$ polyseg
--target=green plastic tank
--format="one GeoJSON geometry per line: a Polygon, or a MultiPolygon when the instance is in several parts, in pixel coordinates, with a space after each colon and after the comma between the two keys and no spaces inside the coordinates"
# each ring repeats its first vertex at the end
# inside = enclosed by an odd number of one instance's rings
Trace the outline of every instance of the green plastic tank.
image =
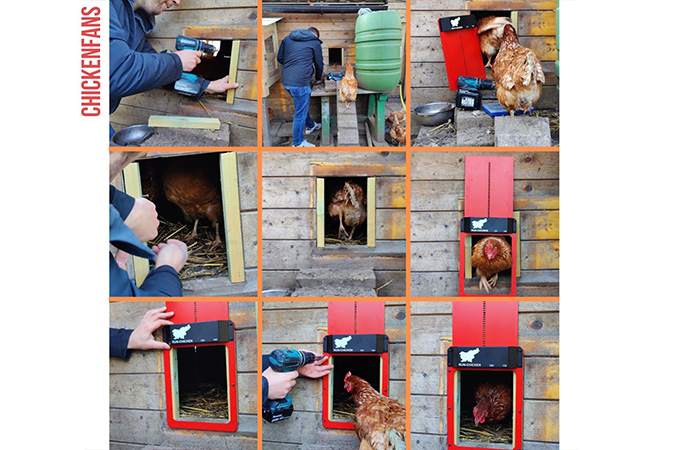
{"type": "Polygon", "coordinates": [[[381,91],[390,91],[397,86],[401,78],[402,54],[401,45],[402,35],[401,18],[397,11],[376,11],[359,16],[356,22],[355,31],[356,56],[355,73],[360,88],[368,90],[381,91]]]}

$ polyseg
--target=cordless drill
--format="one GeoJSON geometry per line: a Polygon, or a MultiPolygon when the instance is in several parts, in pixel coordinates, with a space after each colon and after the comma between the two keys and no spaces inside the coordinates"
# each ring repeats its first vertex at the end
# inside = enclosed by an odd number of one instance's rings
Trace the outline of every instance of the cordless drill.
{"type": "Polygon", "coordinates": [[[458,92],[456,96],[456,104],[460,109],[471,110],[480,109],[481,105],[482,96],[479,90],[484,89],[493,89],[495,86],[493,81],[492,81],[470,76],[458,76],[458,92]]]}
{"type": "MultiPolygon", "coordinates": [[[[177,50],[189,50],[200,51],[204,54],[213,55],[217,50],[215,46],[206,43],[199,39],[178,35],[175,46],[177,50]]],[[[188,73],[183,73],[180,79],[175,82],[174,89],[180,93],[189,96],[196,96],[200,89],[200,84],[196,75],[188,73]]]]}
{"type": "MultiPolygon", "coordinates": [[[[310,364],[323,357],[321,356],[317,357],[314,353],[291,349],[289,350],[274,350],[269,357],[270,368],[276,372],[284,373],[293,371],[305,365],[310,364]]],[[[263,406],[262,414],[264,419],[269,423],[273,423],[290,418],[293,411],[292,399],[289,395],[282,399],[268,399],[263,406]]]]}

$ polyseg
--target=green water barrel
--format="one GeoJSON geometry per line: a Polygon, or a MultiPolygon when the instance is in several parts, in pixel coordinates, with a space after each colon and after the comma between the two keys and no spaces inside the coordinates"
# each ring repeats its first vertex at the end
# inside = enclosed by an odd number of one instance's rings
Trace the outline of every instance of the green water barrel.
{"type": "Polygon", "coordinates": [[[389,91],[396,87],[401,78],[402,54],[401,45],[402,31],[400,14],[395,11],[376,11],[359,16],[356,22],[355,31],[356,56],[355,73],[360,88],[368,90],[381,91],[389,91]]]}

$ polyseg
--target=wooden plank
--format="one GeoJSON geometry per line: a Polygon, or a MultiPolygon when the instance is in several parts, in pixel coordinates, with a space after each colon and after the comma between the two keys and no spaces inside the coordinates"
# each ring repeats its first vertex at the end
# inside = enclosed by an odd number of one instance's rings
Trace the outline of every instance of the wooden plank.
{"type": "Polygon", "coordinates": [[[527,357],[525,361],[524,388],[524,394],[525,398],[538,399],[559,399],[559,358],[549,358],[527,357]]]}
{"type": "MultiPolygon", "coordinates": [[[[218,30],[220,34],[216,35],[207,30],[206,37],[212,39],[218,38],[233,39],[256,39],[256,31],[257,7],[250,8],[201,9],[195,10],[180,10],[166,11],[158,17],[157,25],[149,37],[160,38],[174,38],[183,32],[184,27],[201,27],[211,30],[218,30]]],[[[194,30],[190,30],[192,37],[196,34],[194,30]]]]}
{"type": "Polygon", "coordinates": [[[229,278],[232,283],[241,282],[245,281],[244,260],[244,246],[242,233],[240,203],[239,198],[239,190],[236,152],[231,152],[220,154],[220,162],[223,202],[223,213],[225,224],[226,243],[227,249],[228,273],[229,278]]]}
{"type": "Polygon", "coordinates": [[[406,208],[406,184],[405,177],[380,177],[382,176],[376,178],[376,189],[377,193],[376,204],[377,208],[406,208]]]}
{"type": "MultiPolygon", "coordinates": [[[[125,193],[134,198],[138,198],[142,197],[140,172],[139,169],[139,165],[137,162],[133,162],[124,168],[123,173],[125,193]]],[[[135,281],[136,285],[140,286],[147,276],[149,272],[149,260],[145,258],[133,256],[129,256],[129,261],[132,264],[135,275],[135,281]]]]}
{"type": "MultiPolygon", "coordinates": [[[[344,176],[371,176],[379,174],[386,176],[405,175],[405,152],[362,152],[358,151],[342,152],[286,152],[274,151],[263,153],[263,163],[262,168],[263,176],[277,176],[290,177],[295,176],[308,177],[318,164],[318,161],[330,161],[330,163],[323,163],[326,167],[351,165],[355,167],[355,171],[344,176]],[[365,165],[378,165],[370,170],[359,170],[359,166],[365,165]]],[[[341,176],[338,171],[327,170],[324,172],[313,172],[314,176],[341,176]]]]}
{"type": "Polygon", "coordinates": [[[522,243],[522,269],[559,269],[559,241],[528,241],[522,243]]]}
{"type": "Polygon", "coordinates": [[[151,115],[148,121],[148,125],[154,127],[176,128],[195,129],[205,129],[220,130],[220,120],[216,118],[202,117],[181,117],[173,116],[151,115]]]}
{"type": "Polygon", "coordinates": [[[296,270],[310,267],[311,263],[311,254],[312,242],[305,240],[271,240],[263,238],[262,241],[262,252],[264,256],[263,263],[264,277],[267,270],[296,270]]]}
{"type": "Polygon", "coordinates": [[[148,410],[163,409],[165,385],[161,373],[138,373],[136,374],[110,374],[109,379],[109,404],[110,408],[123,408],[148,410]]]}
{"type": "Polygon", "coordinates": [[[529,211],[522,214],[520,222],[520,238],[524,240],[559,240],[559,211],[529,211]]]}
{"type": "Polygon", "coordinates": [[[470,10],[506,10],[511,11],[520,10],[555,10],[557,6],[556,0],[507,0],[503,1],[499,0],[469,0],[467,3],[470,10]]]}
{"type": "Polygon", "coordinates": [[[376,239],[376,182],[375,177],[368,177],[367,182],[367,247],[375,247],[376,239]]]}
{"type": "Polygon", "coordinates": [[[353,176],[357,177],[394,176],[405,176],[405,164],[388,162],[365,161],[358,164],[352,164],[344,162],[332,162],[318,161],[310,163],[310,175],[317,176],[328,177],[333,176],[348,177],[353,176]]]}
{"type": "Polygon", "coordinates": [[[240,198],[240,208],[242,212],[247,211],[256,211],[258,206],[257,197],[257,153],[255,152],[237,152],[237,162],[239,182],[240,198]]]}
{"type": "MultiPolygon", "coordinates": [[[[237,70],[239,61],[240,49],[240,40],[233,40],[232,47],[230,57],[229,76],[228,80],[230,84],[236,83],[237,77],[237,70]]],[[[228,89],[226,97],[226,103],[233,104],[234,102],[235,93],[236,89],[228,89]]]]}
{"type": "Polygon", "coordinates": [[[535,400],[524,400],[523,405],[524,410],[523,419],[523,439],[528,440],[550,442],[558,442],[559,438],[558,420],[559,418],[559,402],[555,401],[535,400]]]}
{"type": "Polygon", "coordinates": [[[244,256],[244,264],[245,269],[256,268],[258,264],[257,257],[258,252],[257,251],[258,242],[257,233],[257,220],[258,216],[257,211],[249,211],[247,212],[241,212],[241,220],[242,236],[244,256]]]}
{"type": "MultiPolygon", "coordinates": [[[[318,177],[316,180],[316,231],[317,247],[323,248],[325,245],[325,182],[324,178],[318,177]]],[[[304,222],[309,224],[309,221],[304,222]]]]}
{"type": "Polygon", "coordinates": [[[523,36],[518,39],[521,45],[530,49],[539,57],[541,61],[555,61],[558,57],[558,52],[556,46],[556,41],[555,37],[543,37],[537,36],[525,37],[523,36]]]}
{"type": "MultiPolygon", "coordinates": [[[[462,180],[464,176],[464,152],[414,152],[411,158],[412,180],[462,180]]],[[[496,156],[511,156],[515,158],[515,180],[522,180],[559,179],[559,152],[530,151],[528,152],[496,152],[496,156]]],[[[474,151],[465,154],[480,155],[485,155],[490,153],[474,151]]]]}
{"type": "Polygon", "coordinates": [[[446,402],[446,396],[418,395],[411,395],[411,430],[416,433],[439,434],[446,434],[447,409],[446,402]]]}
{"type": "Polygon", "coordinates": [[[262,206],[265,214],[266,209],[279,208],[305,208],[309,207],[310,197],[309,189],[311,185],[311,178],[306,177],[298,178],[285,178],[281,177],[275,178],[264,177],[262,180],[262,188],[263,192],[262,199],[262,206]]]}
{"type": "MultiPolygon", "coordinates": [[[[412,271],[411,278],[411,293],[413,297],[456,297],[458,294],[458,271],[412,271]]],[[[557,270],[522,270],[521,275],[518,279],[518,297],[531,296],[554,297],[558,296],[558,286],[559,278],[557,270]]]]}
{"type": "Polygon", "coordinates": [[[231,27],[225,25],[211,26],[207,25],[199,26],[184,25],[182,29],[185,36],[198,38],[200,39],[223,40],[232,40],[236,39],[245,40],[252,40],[256,39],[255,26],[244,25],[231,27]]]}
{"type": "Polygon", "coordinates": [[[556,32],[556,15],[555,11],[520,11],[518,17],[518,26],[517,31],[520,36],[555,36],[556,32]]]}

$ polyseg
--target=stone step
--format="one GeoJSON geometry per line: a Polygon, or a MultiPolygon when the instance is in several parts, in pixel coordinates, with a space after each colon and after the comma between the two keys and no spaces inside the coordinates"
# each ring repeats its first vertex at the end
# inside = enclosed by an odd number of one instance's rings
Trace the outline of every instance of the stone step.
{"type": "Polygon", "coordinates": [[[551,146],[551,135],[549,121],[547,117],[536,117],[525,115],[518,116],[501,116],[495,117],[494,125],[495,127],[495,146],[500,147],[546,147],[551,146]]]}
{"type": "Polygon", "coordinates": [[[493,118],[483,111],[479,110],[473,111],[465,111],[455,107],[456,146],[493,146],[495,141],[494,128],[494,122],[493,118]]]}
{"type": "Polygon", "coordinates": [[[309,288],[298,288],[292,293],[291,297],[378,297],[375,289],[355,285],[337,286],[330,286],[313,287],[309,288]]]}
{"type": "Polygon", "coordinates": [[[374,269],[370,268],[352,266],[343,268],[318,268],[304,269],[300,270],[296,278],[296,281],[299,287],[307,288],[324,287],[336,287],[341,288],[351,286],[362,287],[372,289],[376,289],[376,279],[374,269]]]}

